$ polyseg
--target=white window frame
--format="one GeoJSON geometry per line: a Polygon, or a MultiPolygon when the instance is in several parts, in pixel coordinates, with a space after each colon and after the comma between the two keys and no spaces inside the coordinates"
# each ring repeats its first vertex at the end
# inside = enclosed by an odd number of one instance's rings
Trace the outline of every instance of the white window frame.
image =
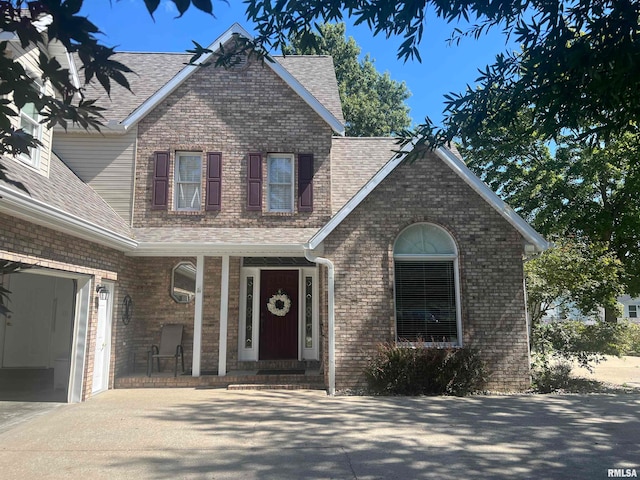
{"type": "Polygon", "coordinates": [[[396,276],[395,263],[405,261],[451,261],[453,265],[455,306],[457,342],[408,342],[413,345],[419,344],[425,346],[444,346],[463,347],[463,340],[460,287],[459,268],[459,257],[457,245],[450,233],[438,225],[430,223],[423,222],[410,225],[398,234],[396,238],[396,243],[402,236],[406,230],[417,225],[427,225],[435,227],[445,233],[450,239],[454,248],[454,252],[450,254],[395,254],[396,246],[394,243],[394,282],[393,286],[394,290],[394,313],[396,336],[396,342],[406,343],[397,337],[398,328],[396,287],[396,276]]]}
{"type": "Polygon", "coordinates": [[[628,318],[639,318],[638,315],[638,309],[639,311],[638,305],[634,305],[629,305],[628,308],[628,318]],[[632,313],[632,307],[633,309],[633,316],[632,313]]]}
{"type": "MultiPolygon", "coordinates": [[[[36,118],[33,118],[24,111],[24,106],[20,109],[19,116],[19,128],[23,129],[23,120],[34,126],[33,138],[42,142],[43,132],[42,124],[40,122],[40,116],[36,111],[36,118]]],[[[22,152],[18,157],[22,162],[30,166],[38,168],[40,161],[41,146],[38,146],[30,148],[30,155],[22,152]]],[[[34,84],[40,89],[40,95],[45,94],[45,85],[41,83],[38,79],[32,77],[34,84]]]]}
{"type": "Polygon", "coordinates": [[[267,155],[267,212],[286,213],[294,213],[295,197],[295,154],[275,153],[267,155]],[[291,183],[273,183],[269,175],[271,163],[274,159],[288,159],[291,167],[291,183]],[[271,189],[272,185],[288,185],[291,187],[290,206],[286,209],[278,209],[272,208],[270,204],[271,194],[271,189]]]}
{"type": "Polygon", "coordinates": [[[173,184],[174,188],[174,211],[202,211],[202,205],[203,191],[202,186],[203,156],[202,152],[176,152],[175,157],[174,176],[174,180],[173,184]],[[180,159],[183,157],[191,157],[197,155],[200,159],[200,175],[198,181],[178,181],[179,167],[180,159]],[[183,184],[194,185],[198,185],[199,191],[199,201],[197,208],[187,207],[178,208],[179,186],[183,184]]]}

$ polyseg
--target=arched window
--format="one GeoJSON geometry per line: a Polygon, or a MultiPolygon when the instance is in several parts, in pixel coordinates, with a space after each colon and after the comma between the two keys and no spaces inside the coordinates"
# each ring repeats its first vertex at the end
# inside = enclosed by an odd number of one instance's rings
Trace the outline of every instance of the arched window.
{"type": "Polygon", "coordinates": [[[458,280],[458,257],[456,245],[450,234],[440,227],[433,224],[421,223],[412,225],[404,230],[397,238],[394,247],[395,285],[396,331],[397,341],[403,341],[453,344],[461,346],[461,335],[458,280]]]}

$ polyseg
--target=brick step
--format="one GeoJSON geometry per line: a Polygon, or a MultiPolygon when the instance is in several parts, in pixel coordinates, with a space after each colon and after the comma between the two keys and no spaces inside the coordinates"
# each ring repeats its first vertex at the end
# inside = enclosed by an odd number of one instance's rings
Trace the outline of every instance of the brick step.
{"type": "Polygon", "coordinates": [[[324,390],[326,389],[323,383],[303,384],[304,383],[296,384],[259,384],[231,384],[227,386],[227,390],[324,390]]]}
{"type": "MultiPolygon", "coordinates": [[[[180,376],[174,377],[172,372],[163,372],[149,377],[142,375],[132,375],[116,378],[115,388],[164,388],[187,387],[212,387],[225,388],[231,385],[273,385],[278,386],[289,385],[291,389],[298,387],[307,389],[325,389],[324,376],[320,374],[291,374],[285,373],[268,375],[242,374],[231,372],[226,376],[221,377],[214,375],[204,375],[200,377],[180,376]]],[[[281,388],[290,388],[288,387],[277,387],[281,388]]]]}
{"type": "Polygon", "coordinates": [[[279,360],[260,360],[258,361],[244,361],[238,362],[237,370],[241,370],[320,370],[320,362],[318,361],[279,360]]]}

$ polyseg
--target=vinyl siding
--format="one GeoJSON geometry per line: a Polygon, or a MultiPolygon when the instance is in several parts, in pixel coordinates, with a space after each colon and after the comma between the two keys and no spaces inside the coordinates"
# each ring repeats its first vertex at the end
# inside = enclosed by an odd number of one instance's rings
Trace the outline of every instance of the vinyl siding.
{"type": "MultiPolygon", "coordinates": [[[[29,74],[40,78],[41,74],[37,60],[40,51],[36,48],[31,48],[25,51],[17,42],[13,42],[8,45],[10,53],[25,69],[29,74]]],[[[49,176],[51,146],[52,138],[52,129],[48,129],[41,125],[42,135],[40,139],[43,145],[40,150],[37,162],[34,168],[40,173],[45,176],[49,176]]],[[[53,90],[49,82],[45,86],[45,93],[48,95],[53,95],[53,90]]],[[[11,120],[16,128],[20,126],[20,117],[12,117],[11,120]]]]}
{"type": "Polygon", "coordinates": [[[90,186],[124,219],[130,224],[131,218],[134,164],[135,160],[135,145],[137,133],[137,126],[124,135],[108,135],[66,134],[57,131],[54,139],[53,150],[77,176],[90,186]]]}

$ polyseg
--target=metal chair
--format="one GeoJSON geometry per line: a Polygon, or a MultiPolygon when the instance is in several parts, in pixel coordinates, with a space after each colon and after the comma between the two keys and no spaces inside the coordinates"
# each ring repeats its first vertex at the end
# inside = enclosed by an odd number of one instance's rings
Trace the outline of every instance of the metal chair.
{"type": "Polygon", "coordinates": [[[183,325],[179,324],[165,324],[162,328],[160,341],[159,345],[152,345],[148,355],[148,363],[147,376],[150,377],[153,369],[153,360],[156,359],[157,361],[158,372],[160,372],[160,359],[175,358],[174,377],[177,377],[178,363],[178,357],[181,357],[182,367],[182,373],[184,373],[184,355],[182,343],[183,329],[183,325]]]}

